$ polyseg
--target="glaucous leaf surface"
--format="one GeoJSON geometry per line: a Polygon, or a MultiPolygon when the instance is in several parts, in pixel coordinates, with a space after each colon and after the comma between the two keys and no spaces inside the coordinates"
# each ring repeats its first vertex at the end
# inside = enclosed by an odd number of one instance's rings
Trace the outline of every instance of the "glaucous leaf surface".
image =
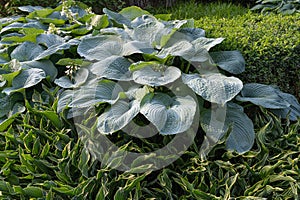
{"type": "Polygon", "coordinates": [[[300,116],[300,105],[296,97],[290,94],[282,92],[279,89],[272,86],[262,84],[252,83],[248,83],[250,84],[245,84],[240,96],[237,96],[237,100],[245,102],[249,101],[250,102],[256,105],[262,106],[262,107],[271,109],[271,111],[280,117],[285,118],[289,117],[290,120],[296,121],[300,116]]]}
{"type": "Polygon", "coordinates": [[[161,86],[166,85],[173,82],[179,78],[180,78],[181,74],[181,70],[176,67],[163,65],[164,64],[153,64],[155,65],[150,65],[143,68],[139,70],[133,72],[132,75],[134,82],[145,85],[154,86],[161,86]]]}
{"type": "Polygon", "coordinates": [[[192,90],[206,100],[213,103],[222,104],[222,105],[231,100],[242,90],[243,86],[243,85],[242,81],[237,78],[233,77],[227,77],[219,73],[215,73],[209,74],[183,74],[182,77],[183,83],[184,83],[189,86],[192,90]]]}
{"type": "Polygon", "coordinates": [[[245,61],[242,55],[239,51],[223,51],[219,52],[214,52],[210,53],[210,55],[216,64],[222,69],[233,74],[239,74],[245,71],[245,61]]]}
{"type": "Polygon", "coordinates": [[[111,134],[123,128],[129,123],[130,123],[135,116],[139,113],[140,109],[140,102],[136,100],[130,101],[132,102],[128,102],[121,100],[119,100],[106,111],[98,117],[98,123],[97,127],[99,132],[103,134],[111,134]]]}
{"type": "Polygon", "coordinates": [[[132,80],[131,76],[131,72],[129,70],[129,66],[132,64],[126,58],[119,56],[110,56],[110,57],[95,63],[90,66],[89,65],[89,70],[99,78],[105,78],[113,80],[126,81],[132,80]]]}
{"type": "Polygon", "coordinates": [[[42,52],[43,54],[44,49],[39,45],[31,42],[24,42],[15,48],[11,54],[11,58],[14,59],[15,59],[21,62],[25,61],[29,61],[33,60],[38,57],[42,52]]]}
{"type": "Polygon", "coordinates": [[[69,103],[69,107],[78,107],[78,108],[94,106],[96,104],[103,103],[107,103],[114,104],[119,98],[119,93],[124,91],[123,90],[119,84],[109,80],[102,80],[97,83],[93,85],[85,85],[74,91],[73,100],[69,103]]]}
{"type": "Polygon", "coordinates": [[[203,113],[201,117],[201,126],[206,133],[202,148],[202,151],[209,151],[207,153],[211,150],[226,133],[227,131],[231,131],[230,132],[226,141],[226,148],[229,150],[238,152],[239,154],[243,154],[251,149],[254,143],[255,136],[254,127],[252,122],[244,112],[242,107],[234,103],[228,102],[230,103],[225,104],[221,112],[215,113],[213,115],[214,110],[208,110],[203,113]],[[219,116],[223,114],[225,116],[219,116]]]}
{"type": "Polygon", "coordinates": [[[174,97],[170,97],[169,95],[161,93],[148,93],[143,99],[141,105],[141,113],[156,127],[160,134],[167,135],[180,133],[185,131],[189,129],[193,123],[194,117],[196,110],[196,103],[194,99],[189,96],[182,97],[178,96],[174,97]]]}

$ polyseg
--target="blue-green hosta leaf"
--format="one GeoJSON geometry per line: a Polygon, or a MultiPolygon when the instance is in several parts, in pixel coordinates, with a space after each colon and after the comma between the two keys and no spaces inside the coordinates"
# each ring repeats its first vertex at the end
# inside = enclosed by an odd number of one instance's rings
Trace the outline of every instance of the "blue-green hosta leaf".
{"type": "Polygon", "coordinates": [[[64,43],[65,43],[65,39],[55,34],[41,34],[36,37],[36,41],[38,44],[42,44],[44,45],[48,48],[55,45],[60,45],[64,43]]]}
{"type": "Polygon", "coordinates": [[[99,78],[105,78],[115,80],[124,81],[128,81],[132,79],[131,77],[131,73],[129,70],[129,66],[132,64],[126,58],[119,56],[112,56],[105,59],[95,63],[89,67],[90,71],[94,74],[99,78]]]}
{"type": "Polygon", "coordinates": [[[128,33],[122,28],[112,27],[108,27],[110,28],[104,28],[100,30],[100,33],[104,35],[106,34],[107,35],[116,35],[120,36],[124,41],[132,40],[131,39],[128,33]]]}
{"type": "Polygon", "coordinates": [[[45,72],[46,76],[50,76],[51,80],[54,81],[58,73],[58,71],[56,67],[54,65],[50,60],[41,60],[39,61],[32,61],[22,62],[21,65],[23,69],[36,68],[41,69],[45,72]]]}
{"type": "Polygon", "coordinates": [[[290,94],[286,93],[284,93],[278,90],[277,92],[280,97],[284,100],[288,102],[290,105],[288,108],[276,110],[270,110],[279,116],[283,118],[287,118],[287,116],[290,120],[295,121],[300,117],[300,105],[296,97],[290,94]]]}
{"type": "Polygon", "coordinates": [[[41,23],[37,21],[33,21],[31,22],[25,23],[15,22],[1,29],[0,33],[2,34],[3,33],[7,31],[16,31],[20,30],[24,28],[33,28],[45,30],[47,29],[47,27],[41,23]]]}
{"type": "Polygon", "coordinates": [[[220,68],[233,74],[239,74],[245,71],[245,60],[242,54],[238,51],[221,51],[217,52],[214,52],[210,53],[210,55],[214,61],[220,68]]]}
{"type": "Polygon", "coordinates": [[[36,10],[38,10],[45,9],[43,7],[39,6],[32,6],[28,5],[30,6],[24,6],[18,7],[18,9],[24,12],[26,12],[30,13],[36,10]]]}
{"type": "Polygon", "coordinates": [[[153,94],[153,93],[145,96],[141,104],[141,112],[158,130],[161,134],[166,135],[175,134],[183,132],[189,129],[192,125],[197,106],[195,101],[191,96],[181,97],[177,96],[172,98],[166,94],[160,93],[153,94]]]}
{"type": "Polygon", "coordinates": [[[196,40],[192,41],[192,43],[194,46],[196,50],[196,51],[200,49],[206,49],[208,51],[213,47],[217,45],[218,44],[219,44],[225,39],[223,38],[215,38],[217,39],[211,38],[202,37],[198,38],[196,40]]]}
{"type": "Polygon", "coordinates": [[[130,27],[131,21],[132,20],[130,20],[122,15],[122,14],[117,13],[110,10],[106,8],[104,8],[103,10],[103,14],[104,12],[109,18],[110,19],[114,20],[117,24],[122,25],[127,25],[125,26],[130,27]]]}
{"type": "Polygon", "coordinates": [[[19,16],[9,16],[11,17],[0,18],[0,24],[2,24],[2,26],[6,26],[10,24],[11,23],[15,22],[16,21],[21,17],[19,16]]]}
{"type": "Polygon", "coordinates": [[[143,24],[146,24],[152,22],[156,22],[157,20],[154,16],[150,15],[143,15],[141,16],[140,16],[131,21],[131,27],[134,28],[135,28],[143,24]]]}
{"type": "Polygon", "coordinates": [[[92,85],[83,86],[76,90],[74,92],[73,100],[70,102],[69,107],[76,107],[81,108],[93,106],[96,104],[101,103],[107,103],[114,104],[119,98],[119,94],[124,91],[123,90],[119,84],[115,82],[108,80],[102,80],[97,83],[98,84],[92,85]]]}
{"type": "Polygon", "coordinates": [[[241,90],[241,95],[236,98],[239,101],[246,102],[248,101],[256,105],[258,105],[266,108],[275,109],[287,108],[290,104],[279,96],[278,93],[278,89],[268,85],[253,83],[249,83],[251,84],[245,84],[242,91],[241,90]]]}
{"type": "Polygon", "coordinates": [[[228,104],[227,109],[226,121],[227,125],[232,124],[232,130],[229,135],[227,139],[226,144],[227,149],[231,150],[236,151],[241,154],[246,152],[250,150],[252,147],[254,143],[255,135],[253,123],[243,111],[243,108],[237,104],[231,103],[232,104],[228,104]]]}
{"type": "Polygon", "coordinates": [[[33,60],[39,56],[40,54],[44,52],[44,50],[40,45],[30,42],[25,42],[23,43],[17,47],[12,51],[11,56],[12,59],[16,59],[21,62],[25,61],[29,61],[33,60]]]}
{"type": "Polygon", "coordinates": [[[169,45],[167,44],[158,54],[158,56],[162,58],[166,58],[168,55],[175,56],[179,56],[184,57],[189,56],[195,54],[195,50],[193,46],[189,41],[183,40],[181,41],[179,41],[171,45],[169,43],[169,45]]]}
{"type": "Polygon", "coordinates": [[[197,74],[183,74],[182,77],[183,82],[187,85],[196,93],[206,100],[213,103],[222,104],[222,105],[231,100],[242,90],[243,86],[243,85],[242,81],[237,78],[233,77],[227,77],[219,73],[214,73],[210,74],[205,74],[201,75],[197,74]]]}
{"type": "Polygon", "coordinates": [[[183,28],[179,30],[178,33],[181,34],[185,35],[185,37],[189,40],[187,41],[192,41],[197,39],[201,37],[205,37],[205,31],[203,29],[199,28],[183,28]]]}
{"type": "Polygon", "coordinates": [[[89,73],[88,69],[82,68],[80,68],[76,73],[73,80],[69,80],[71,79],[67,76],[60,77],[60,78],[55,80],[54,83],[63,88],[77,88],[86,82],[87,79],[89,75],[89,73]]]}
{"type": "Polygon", "coordinates": [[[65,43],[54,45],[50,46],[49,48],[45,50],[36,57],[35,56],[35,60],[40,60],[52,55],[61,50],[65,50],[70,48],[73,45],[78,45],[79,43],[79,41],[75,39],[73,39],[65,43]]]}
{"type": "Polygon", "coordinates": [[[160,45],[161,38],[162,36],[167,34],[165,30],[165,25],[162,23],[158,21],[154,21],[154,22],[145,23],[138,26],[132,30],[127,30],[132,39],[144,42],[146,42],[154,47],[161,48],[160,45]]]}
{"type": "Polygon", "coordinates": [[[61,112],[68,107],[69,103],[73,100],[74,92],[74,90],[66,90],[64,91],[59,95],[57,107],[57,113],[60,113],[61,112]]]}
{"type": "Polygon", "coordinates": [[[110,35],[101,35],[103,36],[99,36],[87,38],[83,39],[80,43],[77,50],[79,54],[89,60],[103,60],[109,57],[114,55],[117,56],[122,55],[123,45],[123,44],[120,38],[116,36],[110,35]]]}
{"type": "MultiPolygon", "coordinates": [[[[163,65],[164,64],[152,64],[150,61],[149,65],[145,66],[142,68],[136,71],[134,71],[132,75],[134,82],[145,85],[154,86],[159,86],[166,85],[173,82],[179,78],[180,78],[181,74],[181,70],[176,67],[163,65]]],[[[143,65],[142,61],[140,64],[143,65]]]]}
{"type": "Polygon", "coordinates": [[[0,118],[4,117],[4,115],[5,117],[7,113],[8,114],[10,110],[10,105],[9,96],[6,95],[2,93],[0,93],[0,118]]]}
{"type": "Polygon", "coordinates": [[[144,15],[149,15],[151,14],[147,11],[140,8],[136,6],[129,6],[131,7],[123,8],[119,13],[122,15],[126,18],[130,20],[131,21],[138,17],[140,17],[144,15]]]}
{"type": "Polygon", "coordinates": [[[12,87],[10,88],[6,88],[2,91],[5,93],[9,95],[11,93],[19,90],[24,88],[28,88],[38,84],[40,82],[46,77],[44,70],[36,68],[31,68],[23,70],[22,70],[20,74],[15,77],[12,82],[12,87]]]}
{"type": "Polygon", "coordinates": [[[254,127],[252,122],[244,112],[242,107],[236,104],[232,103],[228,103],[223,110],[223,112],[210,110],[204,113],[201,117],[201,125],[206,134],[201,151],[207,151],[205,152],[201,152],[206,154],[214,147],[225,134],[227,131],[231,130],[228,137],[226,141],[226,148],[229,150],[235,151],[242,154],[248,151],[252,148],[255,138],[254,127]],[[213,117],[212,112],[216,112],[213,117]],[[223,114],[225,116],[219,116],[223,114]]]}
{"type": "Polygon", "coordinates": [[[100,133],[105,134],[111,134],[123,128],[130,122],[131,122],[134,117],[139,113],[140,109],[140,102],[136,100],[131,101],[130,103],[129,103],[125,101],[121,100],[112,105],[112,106],[109,110],[100,115],[98,119],[98,123],[97,127],[100,133]]]}
{"type": "Polygon", "coordinates": [[[14,78],[12,82],[12,86],[15,88],[28,88],[33,86],[37,84],[43,79],[46,77],[46,74],[44,70],[37,68],[30,68],[28,69],[22,70],[20,74],[14,78]]]}
{"type": "Polygon", "coordinates": [[[78,53],[82,56],[90,60],[103,60],[111,56],[127,56],[136,53],[151,53],[155,50],[149,46],[148,43],[136,41],[131,41],[124,43],[120,36],[113,35],[101,35],[103,36],[89,37],[82,40],[78,47],[78,53]]]}
{"type": "Polygon", "coordinates": [[[271,109],[272,112],[282,118],[290,117],[288,118],[293,121],[298,120],[296,119],[300,117],[300,105],[296,98],[293,95],[285,93],[274,87],[266,85],[254,83],[249,83],[251,84],[245,84],[243,89],[241,92],[241,96],[238,96],[236,99],[240,101],[248,101],[256,105],[271,109]]]}

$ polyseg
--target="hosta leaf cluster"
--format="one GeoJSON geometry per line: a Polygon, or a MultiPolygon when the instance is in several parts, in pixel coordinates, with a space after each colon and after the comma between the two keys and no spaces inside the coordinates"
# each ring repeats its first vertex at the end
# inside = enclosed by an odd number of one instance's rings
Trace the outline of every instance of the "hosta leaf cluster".
{"type": "Polygon", "coordinates": [[[257,5],[250,9],[253,10],[258,10],[262,12],[262,13],[271,12],[275,12],[285,14],[292,14],[298,12],[299,14],[300,10],[300,4],[299,0],[259,0],[255,3],[257,3],[257,5]]]}
{"type": "MultiPolygon", "coordinates": [[[[206,132],[206,142],[211,138],[215,138],[216,142],[228,133],[227,148],[242,153],[250,150],[254,141],[254,131],[252,122],[243,111],[241,104],[248,102],[271,109],[277,115],[295,120],[300,116],[300,105],[293,96],[282,92],[276,88],[258,84],[249,84],[243,85],[242,81],[233,76],[243,72],[245,68],[245,62],[240,52],[234,51],[210,52],[211,48],[222,42],[224,38],[205,38],[205,31],[199,28],[194,28],[194,20],[178,20],[166,21],[152,15],[148,12],[136,7],[126,8],[117,13],[104,8],[104,15],[97,15],[91,12],[85,6],[70,2],[61,5],[54,9],[28,6],[20,9],[30,13],[25,17],[13,17],[1,19],[0,82],[1,93],[0,98],[1,121],[0,130],[6,130],[14,120],[15,116],[23,112],[25,103],[30,104],[28,97],[33,89],[40,90],[45,86],[57,87],[60,91],[60,96],[56,105],[57,111],[60,115],[70,119],[87,115],[93,109],[97,111],[95,125],[97,130],[102,134],[111,134],[120,131],[138,116],[142,115],[146,121],[152,124],[160,134],[166,135],[179,134],[191,129],[193,123],[199,123],[206,132]],[[217,130],[209,120],[214,113],[201,102],[206,102],[213,106],[218,105],[226,110],[222,128],[217,130]],[[186,86],[175,93],[171,89],[177,84],[186,86]],[[200,120],[195,116],[200,113],[200,120]]],[[[57,118],[51,117],[52,121],[56,122],[57,118]]]]}

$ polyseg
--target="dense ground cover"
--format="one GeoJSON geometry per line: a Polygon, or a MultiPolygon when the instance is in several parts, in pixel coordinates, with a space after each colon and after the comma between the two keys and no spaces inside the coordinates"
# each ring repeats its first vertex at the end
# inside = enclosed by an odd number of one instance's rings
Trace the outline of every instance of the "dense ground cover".
{"type": "MultiPolygon", "coordinates": [[[[26,199],[30,198],[66,199],[142,199],[150,198],[165,199],[228,199],[233,196],[242,199],[298,199],[300,190],[299,181],[299,143],[300,121],[294,122],[279,119],[267,110],[249,105],[245,112],[252,113],[256,109],[256,114],[251,117],[254,122],[256,138],[253,148],[245,154],[241,155],[225,151],[225,142],[221,140],[204,161],[199,154],[199,147],[202,141],[202,137],[197,137],[192,146],[173,164],[161,170],[142,174],[134,174],[129,171],[124,173],[104,166],[84,150],[82,141],[78,137],[74,125],[65,119],[64,115],[55,115],[60,92],[54,86],[49,79],[45,79],[34,93],[27,91],[27,98],[30,103],[25,104],[26,111],[17,109],[13,125],[6,128],[1,124],[3,130],[0,134],[0,161],[1,165],[0,184],[3,199],[26,199]]],[[[124,137],[121,133],[117,133],[112,139],[125,148],[141,153],[150,148],[157,149],[170,141],[170,137],[158,137],[150,141],[131,140],[131,137],[124,137]],[[144,142],[144,146],[140,146],[140,142],[144,142]]],[[[219,34],[219,28],[213,29],[200,19],[195,24],[200,27],[206,26],[208,35],[219,34]]],[[[225,44],[220,49],[234,50],[236,48],[241,48],[238,43],[231,46],[229,40],[224,40],[225,44]]],[[[75,37],[84,34],[78,27],[73,33],[75,37]]],[[[74,55],[74,49],[66,50],[68,56],[74,55]]],[[[210,23],[225,24],[218,18],[210,23]]],[[[111,160],[111,165],[117,165],[119,160],[111,160]]],[[[57,61],[61,56],[57,54],[58,58],[51,58],[57,61]]],[[[102,26],[96,22],[95,26],[102,26]]],[[[23,98],[16,95],[16,99],[23,98]]],[[[13,34],[10,39],[14,41],[13,34]]],[[[29,30],[25,34],[31,34],[29,30]]],[[[60,70],[60,76],[64,71],[60,70]]],[[[250,19],[252,15],[248,14],[250,19]]]]}

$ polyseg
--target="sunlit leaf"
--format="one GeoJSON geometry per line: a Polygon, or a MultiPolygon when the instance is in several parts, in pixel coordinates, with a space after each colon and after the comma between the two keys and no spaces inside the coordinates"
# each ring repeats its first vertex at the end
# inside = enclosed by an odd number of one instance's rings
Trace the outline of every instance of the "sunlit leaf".
{"type": "Polygon", "coordinates": [[[153,94],[149,93],[151,94],[146,95],[142,101],[141,106],[141,113],[152,123],[153,123],[160,133],[164,135],[175,134],[183,132],[189,129],[193,122],[194,117],[196,110],[196,103],[194,99],[190,96],[182,97],[177,96],[172,98],[166,94],[161,93],[157,93],[153,94]]]}
{"type": "Polygon", "coordinates": [[[183,74],[182,77],[183,82],[189,86],[192,90],[206,100],[212,102],[212,103],[223,104],[231,100],[242,90],[243,86],[243,85],[242,81],[237,78],[233,77],[227,77],[223,75],[218,73],[214,73],[210,74],[206,74],[201,75],[197,74],[183,74]]]}
{"type": "Polygon", "coordinates": [[[98,123],[97,127],[100,133],[107,134],[111,134],[123,128],[139,113],[140,109],[140,102],[136,100],[129,102],[129,103],[125,101],[121,100],[117,102],[111,107],[111,108],[102,114],[98,118],[98,123]]]}

